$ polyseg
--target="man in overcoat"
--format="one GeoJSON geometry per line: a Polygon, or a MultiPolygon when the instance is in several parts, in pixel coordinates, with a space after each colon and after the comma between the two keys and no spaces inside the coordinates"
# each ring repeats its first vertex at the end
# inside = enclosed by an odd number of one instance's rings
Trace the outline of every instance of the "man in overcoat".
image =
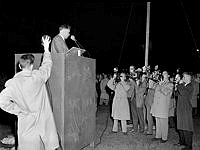
{"type": "Polygon", "coordinates": [[[130,120],[130,113],[128,101],[127,96],[127,91],[128,91],[130,87],[126,81],[125,80],[126,78],[125,73],[121,73],[120,76],[120,82],[115,83],[116,79],[116,75],[108,81],[107,86],[111,89],[115,91],[115,93],[112,105],[112,114],[111,114],[114,120],[112,131],[113,132],[115,133],[118,132],[118,123],[119,119],[121,122],[122,130],[123,134],[127,135],[127,120],[130,120]]]}
{"type": "Polygon", "coordinates": [[[193,86],[191,82],[191,74],[187,72],[183,73],[183,83],[178,85],[177,88],[178,97],[177,104],[177,111],[176,109],[177,117],[177,127],[179,135],[179,141],[178,145],[180,145],[186,146],[182,149],[188,150],[192,149],[193,129],[194,131],[193,126],[192,109],[192,105],[191,101],[193,92],[193,86]]]}
{"type": "Polygon", "coordinates": [[[145,102],[144,102],[146,110],[147,116],[146,114],[147,119],[146,117],[147,121],[147,131],[146,135],[152,135],[153,133],[153,124],[154,126],[153,117],[151,113],[150,114],[152,104],[153,104],[154,95],[156,86],[156,82],[151,79],[148,80],[148,85],[147,94],[145,98],[145,102]]]}
{"type": "Polygon", "coordinates": [[[130,78],[128,83],[130,87],[128,91],[127,92],[127,96],[129,104],[130,112],[130,120],[131,118],[130,122],[132,122],[133,126],[133,130],[132,128],[131,132],[135,132],[134,128],[134,124],[136,124],[138,120],[136,106],[136,85],[137,87],[135,80],[132,78],[130,78]]]}
{"type": "Polygon", "coordinates": [[[167,141],[168,135],[168,125],[169,109],[170,101],[172,93],[173,88],[173,84],[169,81],[169,76],[167,71],[163,71],[163,78],[156,87],[155,91],[154,100],[152,105],[151,110],[152,115],[156,118],[156,137],[152,139],[155,140],[159,140],[162,142],[160,143],[165,143],[167,141]]]}
{"type": "Polygon", "coordinates": [[[143,113],[145,94],[147,86],[146,74],[144,73],[143,73],[140,78],[136,80],[136,100],[135,98],[136,104],[136,108],[137,118],[138,118],[135,123],[134,121],[133,128],[134,126],[134,132],[137,132],[138,130],[138,122],[139,124],[139,132],[142,133],[144,132],[145,127],[144,112],[143,113]]]}
{"type": "Polygon", "coordinates": [[[33,54],[26,54],[21,56],[19,62],[19,67],[23,70],[15,74],[13,78],[8,80],[5,84],[5,88],[0,94],[0,108],[7,112],[18,116],[18,130],[17,128],[18,135],[18,150],[54,150],[59,147],[58,137],[54,120],[45,84],[50,76],[52,64],[51,55],[49,51],[50,36],[46,36],[42,38],[42,43],[44,47],[44,52],[42,65],[40,66],[39,70],[33,70],[34,58],[33,54]]]}

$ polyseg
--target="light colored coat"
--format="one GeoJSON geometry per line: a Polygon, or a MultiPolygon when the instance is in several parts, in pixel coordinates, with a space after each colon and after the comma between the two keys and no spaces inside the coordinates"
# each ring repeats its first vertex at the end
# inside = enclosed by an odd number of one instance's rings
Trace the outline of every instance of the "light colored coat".
{"type": "Polygon", "coordinates": [[[130,120],[130,114],[129,105],[127,97],[127,92],[130,87],[126,82],[122,81],[116,84],[114,84],[114,79],[110,79],[107,84],[109,88],[115,91],[115,93],[112,106],[112,112],[111,117],[112,115],[113,119],[122,120],[130,120]]]}
{"type": "Polygon", "coordinates": [[[6,82],[5,86],[6,88],[1,92],[0,97],[0,107],[5,111],[9,113],[14,114],[18,116],[18,136],[19,150],[52,150],[58,148],[59,146],[58,138],[54,120],[53,115],[50,104],[46,88],[45,83],[50,76],[51,69],[52,65],[51,54],[47,52],[44,55],[42,66],[38,70],[28,71],[22,71],[18,73],[11,79],[6,82]]]}
{"type": "Polygon", "coordinates": [[[173,84],[168,81],[161,81],[157,86],[155,90],[154,99],[151,109],[152,116],[158,117],[161,118],[168,118],[169,116],[169,107],[172,93],[173,89],[173,84]]]}

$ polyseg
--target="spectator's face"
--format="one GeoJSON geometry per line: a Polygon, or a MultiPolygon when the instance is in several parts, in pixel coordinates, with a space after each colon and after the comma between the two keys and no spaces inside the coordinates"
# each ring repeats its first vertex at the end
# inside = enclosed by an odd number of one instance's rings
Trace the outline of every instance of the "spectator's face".
{"type": "Polygon", "coordinates": [[[114,68],[114,70],[113,68],[114,72],[118,72],[118,68],[114,68]]]}
{"type": "Polygon", "coordinates": [[[155,70],[158,70],[158,65],[156,65],[155,68],[155,70]]]}
{"type": "Polygon", "coordinates": [[[165,70],[163,73],[164,74],[162,74],[164,79],[167,79],[168,78],[168,74],[165,70]]]}
{"type": "Polygon", "coordinates": [[[142,80],[143,82],[146,78],[146,75],[144,73],[142,76],[142,80]]]}
{"type": "Polygon", "coordinates": [[[190,83],[191,81],[191,76],[187,74],[184,74],[183,77],[183,81],[186,83],[190,83]]]}
{"type": "Polygon", "coordinates": [[[121,81],[124,81],[125,79],[125,74],[123,73],[121,73],[120,76],[121,81]]]}
{"type": "Polygon", "coordinates": [[[179,82],[181,79],[180,75],[177,74],[175,78],[176,82],[179,82]]]}
{"type": "Polygon", "coordinates": [[[135,71],[135,67],[134,66],[130,66],[129,70],[131,74],[132,73],[135,71]]]}
{"type": "Polygon", "coordinates": [[[174,80],[174,78],[172,77],[170,77],[170,81],[173,82],[174,80]]]}

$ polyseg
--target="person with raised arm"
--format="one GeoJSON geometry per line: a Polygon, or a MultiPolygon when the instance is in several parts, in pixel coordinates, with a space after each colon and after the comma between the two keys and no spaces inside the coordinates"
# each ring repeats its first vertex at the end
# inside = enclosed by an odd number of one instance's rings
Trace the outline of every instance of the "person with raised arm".
{"type": "Polygon", "coordinates": [[[0,96],[0,108],[5,111],[12,114],[17,115],[18,119],[17,131],[18,135],[18,150],[54,150],[59,147],[58,137],[53,115],[49,100],[47,91],[45,83],[49,79],[52,67],[52,63],[51,54],[49,50],[49,45],[51,41],[50,36],[42,36],[42,44],[44,48],[43,60],[41,65],[38,70],[33,69],[34,61],[34,54],[25,54],[20,57],[19,62],[19,66],[21,71],[15,74],[13,78],[9,79],[5,84],[5,88],[1,91],[0,96]]]}

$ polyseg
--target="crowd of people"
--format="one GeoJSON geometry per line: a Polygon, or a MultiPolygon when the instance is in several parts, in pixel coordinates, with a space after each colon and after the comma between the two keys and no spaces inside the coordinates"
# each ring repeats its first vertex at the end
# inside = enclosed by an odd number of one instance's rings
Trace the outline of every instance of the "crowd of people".
{"type": "Polygon", "coordinates": [[[166,70],[161,71],[157,65],[151,70],[150,66],[149,66],[136,69],[135,66],[131,66],[127,69],[122,69],[114,68],[113,72],[109,74],[101,73],[103,74],[97,74],[96,83],[96,92],[97,104],[100,106],[105,104],[110,106],[111,117],[113,120],[113,127],[111,133],[115,133],[119,131],[118,126],[118,121],[121,121],[122,132],[126,135],[128,132],[145,134],[146,135],[153,135],[153,131],[155,127],[155,136],[151,141],[159,141],[164,144],[168,139],[168,128],[175,128],[179,136],[179,142],[175,145],[183,146],[183,149],[192,149],[192,142],[194,129],[193,126],[193,117],[197,116],[199,112],[197,101],[199,101],[199,89],[200,79],[197,74],[190,72],[182,72],[178,68],[175,73],[170,73],[166,70]]]}

